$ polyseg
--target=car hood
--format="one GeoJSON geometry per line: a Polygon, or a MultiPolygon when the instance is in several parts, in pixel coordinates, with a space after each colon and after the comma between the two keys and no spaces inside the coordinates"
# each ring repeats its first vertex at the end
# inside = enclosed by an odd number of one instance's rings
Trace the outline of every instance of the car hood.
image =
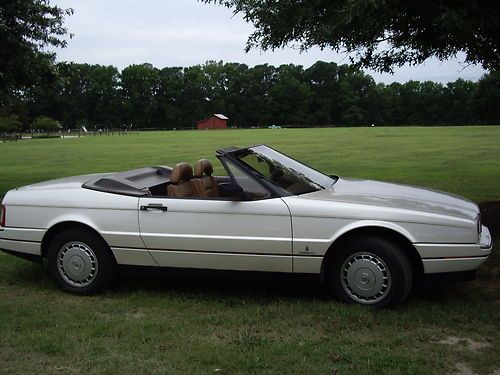
{"type": "Polygon", "coordinates": [[[86,182],[97,177],[103,177],[111,173],[101,173],[99,174],[91,174],[75,176],[68,177],[41,182],[25,186],[18,188],[18,190],[33,190],[56,189],[79,188],[86,182]]]}
{"type": "Polygon", "coordinates": [[[462,197],[430,189],[398,184],[366,180],[347,178],[339,178],[337,182],[329,188],[312,193],[303,195],[304,198],[372,205],[428,212],[459,217],[469,219],[475,219],[479,211],[477,204],[462,197]]]}

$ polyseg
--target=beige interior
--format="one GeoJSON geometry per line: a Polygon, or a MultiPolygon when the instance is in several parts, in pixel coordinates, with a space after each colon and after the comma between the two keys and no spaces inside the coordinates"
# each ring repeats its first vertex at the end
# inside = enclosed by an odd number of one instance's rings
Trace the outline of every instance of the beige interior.
{"type": "Polygon", "coordinates": [[[167,192],[168,196],[175,197],[200,197],[201,195],[197,187],[197,185],[193,180],[193,170],[190,164],[183,162],[177,164],[172,171],[170,179],[171,184],[169,184],[167,188],[167,192]]]}
{"type": "Polygon", "coordinates": [[[194,170],[194,181],[197,187],[198,191],[202,197],[218,197],[218,188],[217,183],[215,179],[212,175],[213,171],[213,167],[209,160],[205,159],[201,159],[196,162],[194,170]]]}

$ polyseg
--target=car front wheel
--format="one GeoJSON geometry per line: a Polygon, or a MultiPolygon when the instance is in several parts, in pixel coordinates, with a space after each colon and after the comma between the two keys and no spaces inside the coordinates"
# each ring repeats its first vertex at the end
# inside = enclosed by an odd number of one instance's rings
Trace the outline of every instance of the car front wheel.
{"type": "Polygon", "coordinates": [[[335,250],[328,274],[329,285],[335,295],[344,302],[368,305],[375,307],[393,307],[402,303],[407,296],[411,288],[413,275],[410,261],[403,251],[394,243],[386,239],[373,237],[360,237],[343,242],[335,250]]]}
{"type": "Polygon", "coordinates": [[[94,294],[108,287],[114,279],[116,266],[115,262],[107,245],[100,237],[86,229],[72,228],[59,233],[54,239],[50,245],[48,251],[48,264],[50,273],[60,288],[66,291],[77,294],[86,295],[94,294]]]}

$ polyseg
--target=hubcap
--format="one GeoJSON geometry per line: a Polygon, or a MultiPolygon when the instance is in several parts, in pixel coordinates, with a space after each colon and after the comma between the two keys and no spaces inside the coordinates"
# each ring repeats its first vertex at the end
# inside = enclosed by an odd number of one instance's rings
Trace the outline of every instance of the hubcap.
{"type": "Polygon", "coordinates": [[[98,267],[97,257],[91,248],[83,243],[75,241],[66,244],[58,251],[57,264],[58,272],[65,281],[72,286],[77,287],[84,287],[90,285],[97,275],[98,267]]]}
{"type": "Polygon", "coordinates": [[[378,302],[386,297],[391,287],[391,275],[384,261],[375,255],[367,252],[360,252],[352,255],[347,258],[342,265],[341,269],[340,280],[343,287],[350,297],[356,301],[363,304],[373,304],[378,302]]]}

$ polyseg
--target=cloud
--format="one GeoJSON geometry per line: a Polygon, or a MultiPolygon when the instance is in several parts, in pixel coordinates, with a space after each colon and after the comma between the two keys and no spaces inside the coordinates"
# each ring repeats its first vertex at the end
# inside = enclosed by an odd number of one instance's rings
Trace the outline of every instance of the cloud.
{"type": "MultiPolygon", "coordinates": [[[[253,29],[252,25],[247,24],[239,14],[235,15],[225,7],[201,3],[196,0],[104,0],[52,0],[51,3],[65,8],[72,7],[76,13],[66,19],[66,25],[75,38],[69,41],[67,49],[56,49],[58,61],[69,61],[116,66],[120,69],[134,63],[148,62],[158,67],[173,66],[189,66],[203,63],[209,60],[244,63],[251,66],[266,63],[276,65],[292,63],[308,67],[318,60],[333,61],[340,64],[349,62],[345,56],[329,50],[321,51],[317,47],[302,53],[291,48],[263,52],[255,49],[248,53],[244,52],[246,41],[253,29]]],[[[368,71],[376,81],[387,82],[398,81],[403,82],[410,79],[446,82],[461,77],[465,79],[477,79],[485,72],[479,67],[473,65],[464,70],[458,59],[442,62],[431,58],[423,65],[416,67],[405,67],[397,69],[394,75],[378,74],[368,71]]]]}

